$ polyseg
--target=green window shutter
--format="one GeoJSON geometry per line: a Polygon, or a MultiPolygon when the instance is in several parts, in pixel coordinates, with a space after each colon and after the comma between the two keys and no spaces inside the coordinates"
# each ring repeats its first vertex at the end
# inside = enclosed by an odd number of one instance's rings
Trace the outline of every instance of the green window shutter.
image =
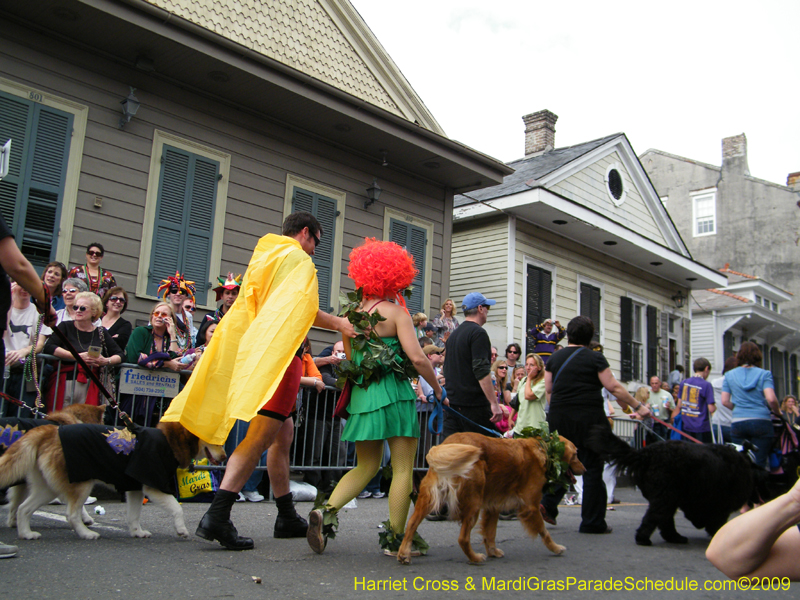
{"type": "Polygon", "coordinates": [[[54,257],[56,247],[72,131],[73,115],[6,94],[0,94],[0,137],[3,144],[7,139],[12,138],[12,152],[9,176],[0,183],[0,209],[11,228],[24,255],[36,266],[43,266],[54,257]]]}
{"type": "Polygon", "coordinates": [[[160,281],[179,271],[188,279],[196,283],[198,303],[207,303],[209,272],[219,168],[220,163],[164,144],[163,150],[147,292],[151,295],[156,295],[160,281]]]}
{"type": "Polygon", "coordinates": [[[323,235],[312,259],[317,271],[319,298],[319,305],[321,310],[328,312],[333,310],[331,301],[332,281],[334,270],[333,258],[336,227],[336,219],[338,215],[337,204],[335,200],[321,195],[294,187],[292,201],[292,212],[309,212],[318,220],[323,229],[323,235]]]}
{"type": "Polygon", "coordinates": [[[410,314],[424,312],[426,292],[424,284],[424,277],[426,261],[427,237],[427,230],[396,219],[390,219],[390,240],[405,248],[414,257],[415,265],[418,272],[412,283],[413,288],[411,297],[406,300],[407,307],[410,314]]]}

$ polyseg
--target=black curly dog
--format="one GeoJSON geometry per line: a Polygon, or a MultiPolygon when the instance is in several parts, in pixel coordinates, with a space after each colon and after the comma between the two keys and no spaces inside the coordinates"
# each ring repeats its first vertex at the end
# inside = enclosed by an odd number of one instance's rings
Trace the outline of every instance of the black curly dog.
{"type": "Polygon", "coordinates": [[[740,453],[730,446],[669,441],[651,444],[640,450],[634,450],[624,441],[614,435],[608,427],[595,426],[592,430],[586,446],[617,466],[619,471],[627,474],[649,502],[649,506],[636,533],[635,540],[638,545],[652,546],[650,538],[657,526],[665,542],[684,544],[689,540],[677,532],[673,519],[677,509],[681,509],[688,520],[698,529],[704,528],[711,537],[726,523],[730,514],[745,505],[757,502],[765,493],[766,472],[753,463],[744,452],[740,453]]]}

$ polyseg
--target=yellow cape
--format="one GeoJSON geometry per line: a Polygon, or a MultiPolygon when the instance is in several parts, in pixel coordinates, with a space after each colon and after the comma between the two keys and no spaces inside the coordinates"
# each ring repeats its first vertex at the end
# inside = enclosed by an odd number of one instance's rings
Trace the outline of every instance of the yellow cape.
{"type": "Polygon", "coordinates": [[[170,405],[162,420],[179,422],[207,443],[223,445],[237,418],[249,422],[273,394],[316,317],[318,309],[318,286],[313,262],[295,239],[270,233],[259,240],[243,280],[238,298],[217,327],[209,344],[186,386],[170,405]]]}

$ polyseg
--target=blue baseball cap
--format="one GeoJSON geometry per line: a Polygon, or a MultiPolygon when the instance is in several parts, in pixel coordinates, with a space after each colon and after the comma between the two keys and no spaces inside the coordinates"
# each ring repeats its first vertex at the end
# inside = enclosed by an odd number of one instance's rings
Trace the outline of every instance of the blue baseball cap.
{"type": "Polygon", "coordinates": [[[462,303],[462,310],[469,310],[484,305],[490,306],[496,304],[496,300],[487,299],[482,293],[474,292],[466,295],[462,303]]]}

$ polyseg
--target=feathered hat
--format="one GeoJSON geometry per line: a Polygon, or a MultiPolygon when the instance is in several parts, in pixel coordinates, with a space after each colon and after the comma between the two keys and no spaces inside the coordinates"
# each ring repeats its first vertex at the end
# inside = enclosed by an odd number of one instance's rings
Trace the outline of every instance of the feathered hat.
{"type": "Polygon", "coordinates": [[[223,290],[230,290],[241,287],[243,277],[240,273],[234,277],[233,273],[229,272],[226,278],[220,276],[218,279],[220,285],[212,290],[216,292],[216,301],[219,302],[222,298],[223,290]]]}
{"type": "Polygon", "coordinates": [[[180,272],[176,271],[175,276],[162,280],[157,291],[159,295],[163,290],[163,298],[166,300],[169,294],[178,293],[182,293],[186,295],[194,301],[195,299],[195,282],[185,280],[183,275],[180,272]]]}

